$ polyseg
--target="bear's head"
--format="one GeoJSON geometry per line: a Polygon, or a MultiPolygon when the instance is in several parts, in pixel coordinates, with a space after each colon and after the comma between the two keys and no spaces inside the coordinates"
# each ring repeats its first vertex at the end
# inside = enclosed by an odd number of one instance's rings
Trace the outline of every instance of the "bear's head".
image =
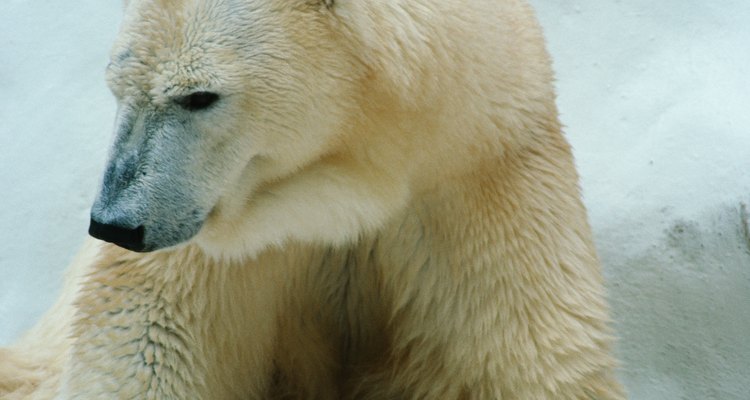
{"type": "Polygon", "coordinates": [[[252,198],[255,189],[266,182],[280,180],[326,154],[337,141],[337,133],[345,129],[347,115],[352,115],[351,101],[362,88],[358,81],[366,78],[366,69],[350,51],[331,12],[331,1],[315,0],[132,0],[126,3],[125,18],[106,73],[108,83],[118,103],[114,142],[100,192],[92,209],[90,232],[93,236],[135,251],[153,251],[184,242],[196,235],[206,221],[221,213],[225,219],[252,198]]]}
{"type": "Polygon", "coordinates": [[[107,71],[108,82],[118,102],[115,141],[100,193],[92,209],[91,235],[136,251],[153,251],[195,239],[204,250],[223,256],[236,248],[244,256],[289,239],[339,245],[378,228],[409,202],[410,196],[437,188],[484,162],[487,169],[506,148],[529,145],[537,134],[558,129],[549,66],[540,33],[513,15],[530,13],[522,3],[483,1],[469,8],[457,1],[274,0],[130,0],[126,5],[124,22],[107,71]]]}

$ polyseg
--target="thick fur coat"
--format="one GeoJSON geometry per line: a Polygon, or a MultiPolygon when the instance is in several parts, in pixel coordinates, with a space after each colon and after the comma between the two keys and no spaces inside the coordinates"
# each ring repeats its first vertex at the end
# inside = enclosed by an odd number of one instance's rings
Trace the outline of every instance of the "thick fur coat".
{"type": "Polygon", "coordinates": [[[92,234],[119,245],[90,240],[71,267],[60,301],[24,339],[0,352],[0,398],[7,399],[540,399],[622,399],[624,395],[616,379],[602,280],[570,150],[558,121],[549,57],[531,9],[523,0],[336,0],[130,0],[108,72],[108,82],[119,104],[114,147],[92,215],[92,234]]]}

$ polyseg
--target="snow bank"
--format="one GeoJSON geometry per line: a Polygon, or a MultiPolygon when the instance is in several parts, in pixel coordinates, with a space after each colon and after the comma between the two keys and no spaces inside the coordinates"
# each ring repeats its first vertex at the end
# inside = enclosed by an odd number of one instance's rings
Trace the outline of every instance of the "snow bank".
{"type": "MultiPolygon", "coordinates": [[[[746,76],[750,71],[750,4],[745,0],[702,1],[694,0],[580,0],[574,1],[532,0],[544,25],[558,73],[559,105],[580,166],[583,188],[608,282],[623,365],[622,376],[634,400],[720,399],[750,399],[750,236],[748,216],[750,205],[750,160],[750,94],[746,76]]],[[[9,343],[38,319],[56,297],[63,268],[85,235],[89,211],[109,143],[115,106],[104,85],[103,72],[120,14],[118,1],[80,0],[66,2],[9,0],[0,2],[0,185],[2,192],[0,218],[0,343],[9,343]]]]}

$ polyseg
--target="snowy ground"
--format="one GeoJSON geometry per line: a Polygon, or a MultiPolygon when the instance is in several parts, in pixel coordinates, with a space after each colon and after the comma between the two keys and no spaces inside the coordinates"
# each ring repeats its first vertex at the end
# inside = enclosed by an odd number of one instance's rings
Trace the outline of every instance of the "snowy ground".
{"type": "MultiPolygon", "coordinates": [[[[618,352],[623,362],[622,377],[634,400],[711,399],[750,400],[750,208],[750,86],[746,77],[750,72],[750,2],[743,0],[700,1],[696,0],[581,0],[575,1],[533,0],[547,33],[559,78],[560,108],[582,175],[584,192],[606,274],[619,341],[618,352]]],[[[0,344],[8,343],[32,325],[56,297],[63,268],[85,235],[88,215],[110,138],[115,106],[103,84],[103,70],[120,15],[119,1],[83,0],[3,0],[0,5],[0,183],[2,189],[0,223],[0,344]]]]}

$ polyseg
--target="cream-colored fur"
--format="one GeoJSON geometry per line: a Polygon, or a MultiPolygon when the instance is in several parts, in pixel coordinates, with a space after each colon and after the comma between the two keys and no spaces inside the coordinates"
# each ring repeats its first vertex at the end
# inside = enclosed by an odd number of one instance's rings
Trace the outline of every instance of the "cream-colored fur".
{"type": "Polygon", "coordinates": [[[164,399],[621,399],[625,395],[616,380],[602,281],[569,147],[561,133],[554,100],[550,62],[530,8],[521,0],[380,0],[376,1],[254,0],[130,0],[115,56],[108,81],[121,104],[162,112],[173,97],[196,89],[230,92],[222,106],[192,122],[192,128],[218,149],[226,136],[237,141],[221,161],[225,172],[204,195],[219,195],[198,236],[181,246],[143,254],[92,241],[73,264],[60,301],[29,335],[11,348],[0,350],[0,398],[59,399],[153,398],[164,399]]]}

